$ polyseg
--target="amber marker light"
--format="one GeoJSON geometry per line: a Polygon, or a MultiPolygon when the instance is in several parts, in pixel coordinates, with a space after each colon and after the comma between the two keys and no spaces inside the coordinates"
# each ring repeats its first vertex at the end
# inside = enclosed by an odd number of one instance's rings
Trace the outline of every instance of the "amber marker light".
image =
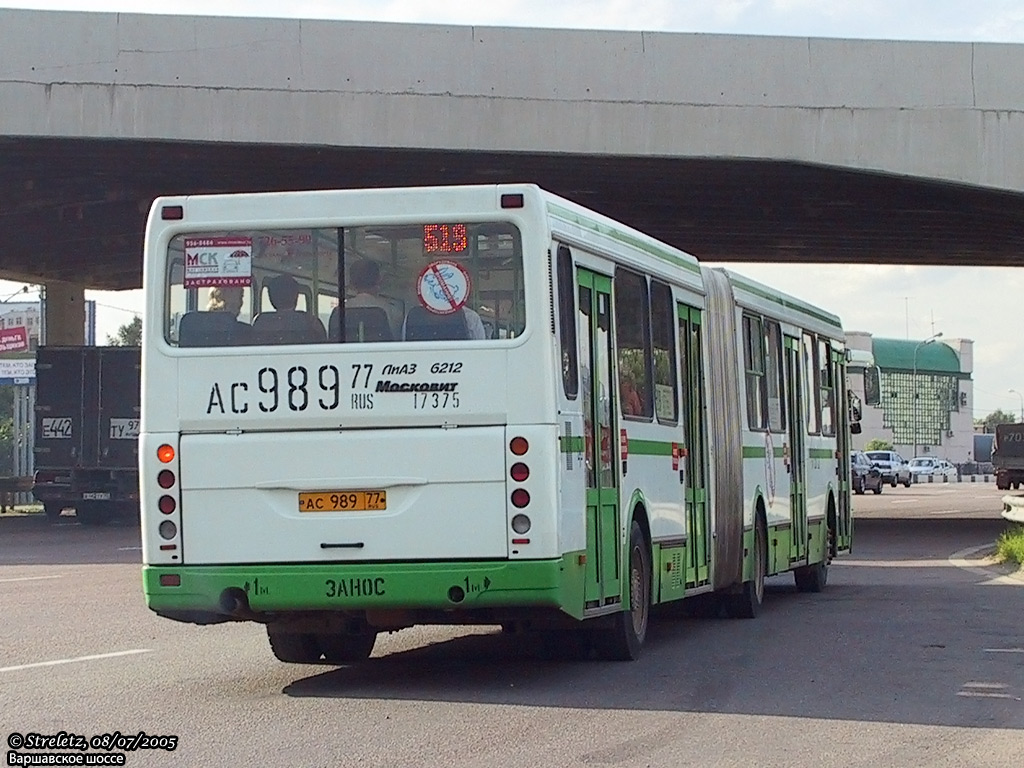
{"type": "Polygon", "coordinates": [[[169,463],[175,459],[175,450],[171,445],[163,444],[157,450],[157,456],[160,462],[165,463],[169,463]]]}
{"type": "Polygon", "coordinates": [[[528,451],[529,447],[528,441],[522,437],[516,437],[511,440],[509,447],[512,453],[517,456],[522,456],[528,451]]]}

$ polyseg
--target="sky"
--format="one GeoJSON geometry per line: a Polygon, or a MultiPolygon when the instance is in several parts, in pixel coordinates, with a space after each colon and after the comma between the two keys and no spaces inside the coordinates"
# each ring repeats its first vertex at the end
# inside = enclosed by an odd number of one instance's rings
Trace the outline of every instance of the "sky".
{"type": "MultiPolygon", "coordinates": [[[[153,13],[164,7],[174,14],[336,19],[448,24],[882,39],[1024,43],[1024,3],[1020,0],[587,0],[313,0],[198,0],[177,0],[164,6],[138,0],[0,0],[0,7],[113,12],[153,13]]],[[[974,416],[978,419],[997,409],[1024,416],[1024,393],[1024,380],[1024,345],[1020,308],[1024,303],[1024,268],[921,267],[905,265],[801,265],[737,264],[728,266],[747,276],[838,313],[848,330],[866,331],[877,337],[923,339],[941,331],[944,340],[964,338],[974,340],[974,416]]],[[[138,291],[116,293],[87,291],[87,297],[98,301],[98,339],[101,343],[142,306],[138,291]]],[[[21,284],[0,282],[0,302],[21,284]]]]}

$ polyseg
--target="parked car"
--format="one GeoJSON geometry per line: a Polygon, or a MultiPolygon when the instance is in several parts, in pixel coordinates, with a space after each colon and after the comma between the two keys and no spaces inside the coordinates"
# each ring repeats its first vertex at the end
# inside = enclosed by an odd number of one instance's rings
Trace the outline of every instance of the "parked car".
{"type": "Polygon", "coordinates": [[[894,451],[884,450],[865,451],[868,460],[877,465],[882,474],[883,481],[895,488],[899,483],[909,488],[913,480],[907,461],[902,456],[894,451]]]}
{"type": "Polygon", "coordinates": [[[867,456],[862,451],[852,451],[851,456],[851,486],[854,493],[863,495],[869,488],[873,493],[878,494],[882,493],[883,481],[882,474],[879,468],[871,462],[867,456]]]}
{"type": "Polygon", "coordinates": [[[932,482],[941,482],[956,481],[959,476],[957,468],[947,460],[930,457],[916,457],[909,462],[909,467],[915,482],[928,482],[928,478],[932,477],[932,482]]]}

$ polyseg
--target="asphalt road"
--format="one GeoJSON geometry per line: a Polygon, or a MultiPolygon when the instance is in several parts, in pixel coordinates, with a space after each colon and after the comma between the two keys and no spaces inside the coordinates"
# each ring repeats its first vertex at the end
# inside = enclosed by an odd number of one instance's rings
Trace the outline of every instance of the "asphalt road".
{"type": "Polygon", "coordinates": [[[428,627],[382,636],[370,662],[350,668],[276,663],[258,625],[194,627],[151,616],[142,601],[137,528],[90,529],[33,518],[0,518],[0,737],[64,731],[88,737],[112,733],[178,736],[178,749],[128,752],[129,766],[602,766],[1020,766],[1024,749],[1024,582],[981,567],[977,552],[1002,530],[998,492],[963,486],[936,486],[858,496],[855,553],[833,564],[828,589],[820,595],[798,594],[787,577],[772,579],[765,609],[756,621],[658,616],[642,660],[632,663],[538,660],[517,641],[487,627],[472,630],[428,627]]]}

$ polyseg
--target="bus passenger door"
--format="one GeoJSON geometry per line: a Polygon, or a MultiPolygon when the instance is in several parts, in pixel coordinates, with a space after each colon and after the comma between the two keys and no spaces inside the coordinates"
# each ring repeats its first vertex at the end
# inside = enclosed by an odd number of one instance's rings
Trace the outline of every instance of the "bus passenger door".
{"type": "Polygon", "coordinates": [[[705,421],[705,394],[703,386],[703,364],[701,336],[701,311],[679,303],[677,307],[679,329],[680,375],[683,397],[682,407],[683,447],[685,455],[680,467],[680,480],[683,484],[688,537],[685,584],[688,588],[708,583],[711,554],[710,544],[710,508],[708,502],[706,426],[705,421]]]}
{"type": "MultiPolygon", "coordinates": [[[[835,549],[839,551],[849,551],[852,545],[851,482],[850,456],[852,448],[850,425],[851,421],[847,376],[844,353],[833,350],[833,378],[837,404],[835,418],[836,422],[838,455],[836,487],[838,491],[837,515],[835,537],[835,549]]],[[[832,548],[828,554],[832,556],[832,548]]]]}
{"type": "Polygon", "coordinates": [[[620,525],[619,521],[617,463],[619,452],[619,439],[614,418],[616,412],[613,366],[611,291],[611,278],[579,268],[577,281],[579,294],[578,328],[583,402],[586,476],[586,552],[585,607],[591,609],[619,602],[621,595],[620,572],[620,525]]]}
{"type": "Polygon", "coordinates": [[[801,366],[801,348],[799,339],[785,336],[785,362],[788,408],[787,431],[788,442],[785,448],[784,455],[790,477],[791,538],[789,562],[807,558],[807,515],[805,449],[804,380],[806,373],[801,366]]]}

